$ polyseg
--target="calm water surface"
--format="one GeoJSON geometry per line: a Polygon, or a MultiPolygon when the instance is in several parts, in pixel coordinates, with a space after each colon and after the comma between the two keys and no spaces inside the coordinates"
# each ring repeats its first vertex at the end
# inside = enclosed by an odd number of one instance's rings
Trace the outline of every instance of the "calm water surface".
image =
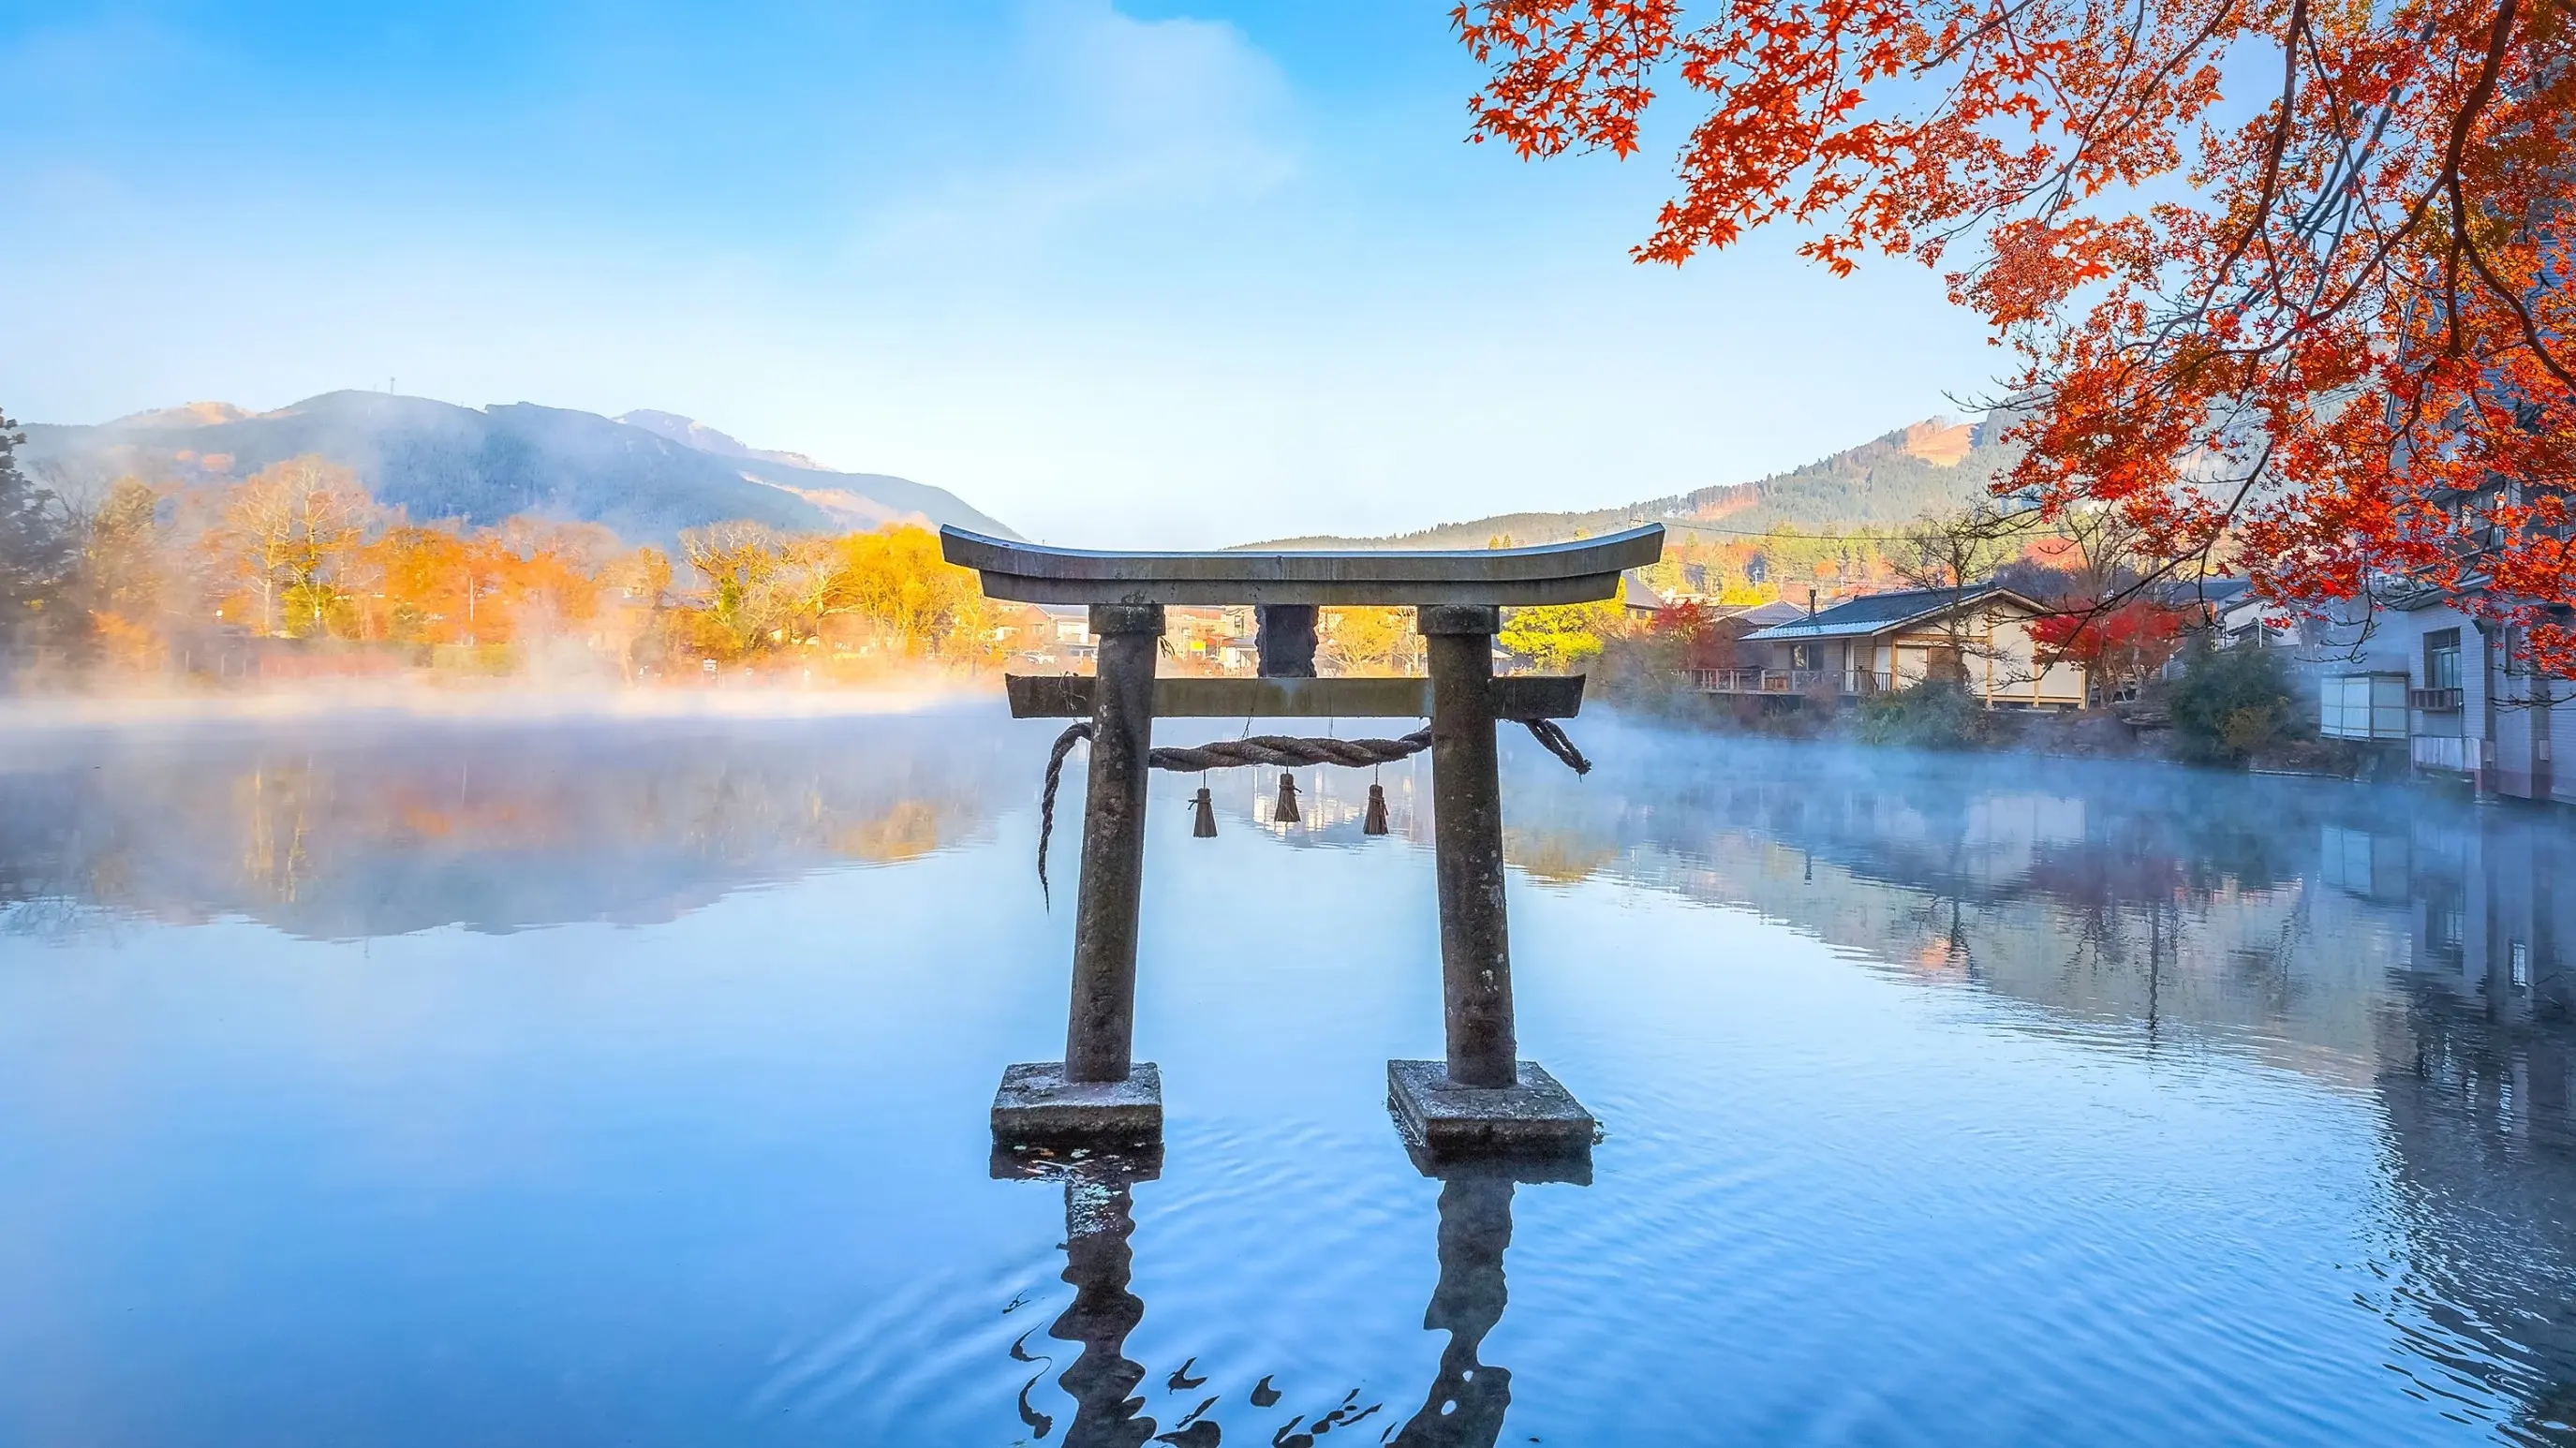
{"type": "Polygon", "coordinates": [[[1602,768],[1578,781],[1523,739],[1507,740],[1506,783],[1521,1040],[1606,1122],[1589,1184],[1425,1179],[1404,1154],[1383,1108],[1385,1060],[1440,1053],[1426,771],[1386,770],[1397,834],[1361,835],[1362,776],[1305,774],[1307,826],[1256,823],[1275,774],[1219,776],[1220,838],[1190,839],[1186,778],[1156,782],[1137,1040],[1163,1068],[1171,1124],[1158,1177],[1125,1185],[995,1180],[983,1118],[1002,1065],[1060,1054],[1071,909],[1046,910],[1030,869],[1045,728],[959,709],[763,724],[424,725],[340,718],[286,726],[0,734],[0,1440],[13,1444],[676,1444],[2313,1443],[2576,1442],[2576,1163],[2570,838],[2553,818],[2321,783],[2034,760],[1916,760],[1744,744],[1585,719],[1575,732],[1602,768]]]}

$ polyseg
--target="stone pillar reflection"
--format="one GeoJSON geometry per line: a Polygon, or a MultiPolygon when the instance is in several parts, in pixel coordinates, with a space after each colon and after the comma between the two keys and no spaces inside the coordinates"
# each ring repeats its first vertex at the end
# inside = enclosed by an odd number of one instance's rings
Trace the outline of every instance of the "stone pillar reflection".
{"type": "Polygon", "coordinates": [[[1438,1255],[1441,1274],[1425,1316],[1425,1328],[1449,1332],[1438,1375],[1422,1409],[1390,1440],[1398,1448],[1490,1448],[1497,1443],[1510,1398],[1508,1370],[1480,1363],[1481,1341],[1498,1322],[1507,1303],[1503,1259],[1511,1238],[1514,1184],[1507,1176],[1456,1176],[1444,1182],[1439,1203],[1438,1255]]]}
{"type": "Polygon", "coordinates": [[[1129,1242],[1133,1227],[1131,1188],[1126,1181],[1077,1173],[1065,1179],[1066,1267],[1062,1279],[1075,1288],[1075,1301],[1048,1327],[1049,1337],[1080,1345],[1079,1357],[1057,1380],[1077,1406],[1065,1439],[1066,1448],[1140,1448],[1155,1436],[1157,1423],[1142,1413],[1145,1399],[1134,1391],[1146,1375],[1143,1365],[1124,1356],[1124,1341],[1143,1317],[1143,1302],[1128,1291],[1133,1257],[1129,1242]]]}

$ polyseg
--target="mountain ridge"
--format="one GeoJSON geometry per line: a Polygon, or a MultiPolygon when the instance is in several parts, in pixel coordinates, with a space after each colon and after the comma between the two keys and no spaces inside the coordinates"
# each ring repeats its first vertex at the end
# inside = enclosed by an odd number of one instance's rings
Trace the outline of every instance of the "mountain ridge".
{"type": "Polygon", "coordinates": [[[650,431],[697,450],[723,456],[773,462],[810,471],[835,472],[805,454],[751,447],[730,435],[687,416],[653,409],[635,409],[614,416],[614,421],[650,431]]]}
{"type": "Polygon", "coordinates": [[[456,519],[480,527],[519,513],[605,525],[631,542],[668,541],[682,528],[743,518],[794,531],[829,531],[916,519],[1017,537],[1010,529],[945,490],[894,476],[829,470],[800,455],[754,448],[678,414],[641,411],[655,426],[525,402],[475,408],[389,393],[339,390],[262,413],[219,402],[194,402],[89,425],[29,423],[23,457],[84,491],[126,472],[164,481],[219,483],[308,452],[350,468],[378,500],[421,520],[456,519]]]}

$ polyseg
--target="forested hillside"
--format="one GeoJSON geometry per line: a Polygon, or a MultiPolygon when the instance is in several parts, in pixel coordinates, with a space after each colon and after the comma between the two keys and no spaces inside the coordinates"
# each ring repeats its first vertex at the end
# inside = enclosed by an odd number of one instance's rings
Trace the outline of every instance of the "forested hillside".
{"type": "Polygon", "coordinates": [[[1751,482],[1712,486],[1685,494],[1587,510],[1494,515],[1399,535],[1370,538],[1319,536],[1282,540],[1248,546],[1291,548],[1481,548],[1502,537],[1518,544],[1546,543],[1615,530],[1638,522],[1699,523],[1731,532],[1760,533],[1787,527],[1811,534],[1834,527],[1890,529],[1926,516],[1955,511],[1983,493],[1989,481],[2012,460],[2011,450],[1982,441],[1986,427],[1952,424],[1936,419],[1901,428],[1813,463],[1751,482]]]}

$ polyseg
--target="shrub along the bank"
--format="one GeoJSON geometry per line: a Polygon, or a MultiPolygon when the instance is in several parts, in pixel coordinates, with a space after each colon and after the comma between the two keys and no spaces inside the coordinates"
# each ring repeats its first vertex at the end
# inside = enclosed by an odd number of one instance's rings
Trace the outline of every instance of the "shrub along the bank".
{"type": "Polygon", "coordinates": [[[1863,698],[1855,710],[1854,731],[1863,742],[1933,749],[1979,748],[1999,742],[2005,725],[1963,682],[1936,678],[1863,698]]]}
{"type": "Polygon", "coordinates": [[[2287,664],[2276,650],[2247,647],[2223,650],[2201,648],[2187,658],[2184,673],[2172,688],[2170,703],[2177,753],[2188,761],[2242,766],[2253,757],[2310,733],[2298,711],[2287,664]]]}

